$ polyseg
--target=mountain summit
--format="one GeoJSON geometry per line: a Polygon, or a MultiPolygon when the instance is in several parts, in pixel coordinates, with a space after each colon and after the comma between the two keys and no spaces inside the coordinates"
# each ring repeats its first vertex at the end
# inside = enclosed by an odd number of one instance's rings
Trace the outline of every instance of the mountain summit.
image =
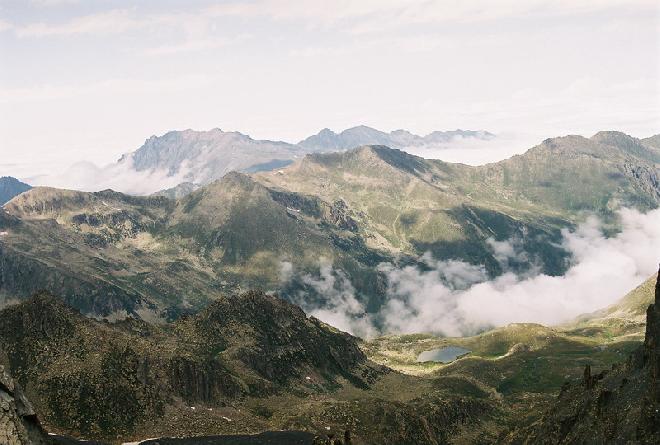
{"type": "Polygon", "coordinates": [[[311,150],[320,151],[337,151],[349,149],[364,145],[383,145],[394,148],[416,147],[447,144],[454,139],[463,138],[473,138],[487,140],[496,136],[486,131],[455,130],[451,131],[435,131],[425,136],[420,136],[403,129],[396,130],[388,133],[367,126],[361,125],[344,130],[338,133],[326,128],[322,130],[317,134],[300,141],[298,145],[311,150]]]}
{"type": "MultiPolygon", "coordinates": [[[[276,170],[286,166],[310,153],[321,152],[342,151],[364,145],[383,145],[395,148],[418,146],[447,144],[456,138],[468,138],[489,139],[495,136],[485,131],[467,131],[459,130],[444,132],[436,131],[424,137],[415,135],[405,130],[399,130],[387,133],[365,126],[358,126],[337,134],[327,129],[296,144],[279,141],[263,140],[256,140],[247,135],[233,131],[227,132],[217,128],[207,131],[184,130],[180,131],[171,131],[161,136],[152,136],[137,150],[123,156],[115,167],[119,166],[134,172],[148,174],[171,179],[176,183],[187,182],[204,185],[220,178],[231,171],[251,173],[276,170]]],[[[160,193],[167,195],[177,195],[177,190],[167,190],[160,193]]]]}
{"type": "Polygon", "coordinates": [[[11,177],[0,177],[0,206],[4,205],[14,197],[30,189],[31,186],[20,181],[15,178],[11,177]]]}

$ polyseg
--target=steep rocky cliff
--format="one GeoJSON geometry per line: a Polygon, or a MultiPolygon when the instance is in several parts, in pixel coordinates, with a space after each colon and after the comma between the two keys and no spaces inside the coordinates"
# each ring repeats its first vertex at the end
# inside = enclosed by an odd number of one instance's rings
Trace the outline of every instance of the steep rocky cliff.
{"type": "Polygon", "coordinates": [[[7,445],[45,445],[47,438],[37,419],[35,412],[19,386],[6,371],[4,367],[0,364],[0,444],[7,445]]]}

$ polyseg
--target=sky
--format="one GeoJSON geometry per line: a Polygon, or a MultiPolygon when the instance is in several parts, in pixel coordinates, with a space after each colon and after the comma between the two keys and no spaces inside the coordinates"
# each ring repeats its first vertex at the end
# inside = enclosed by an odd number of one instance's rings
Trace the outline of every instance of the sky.
{"type": "Polygon", "coordinates": [[[503,136],[493,159],[553,136],[568,134],[591,135],[601,129],[617,129],[642,138],[660,132],[660,4],[655,0],[495,0],[478,2],[467,0],[363,0],[359,1],[281,0],[223,1],[0,0],[0,174],[25,175],[45,170],[58,170],[83,159],[102,165],[115,161],[121,154],[137,149],[149,136],[185,128],[238,130],[255,138],[295,142],[326,127],[338,131],[361,123],[387,131],[404,128],[422,135],[434,130],[483,129],[503,136]]]}

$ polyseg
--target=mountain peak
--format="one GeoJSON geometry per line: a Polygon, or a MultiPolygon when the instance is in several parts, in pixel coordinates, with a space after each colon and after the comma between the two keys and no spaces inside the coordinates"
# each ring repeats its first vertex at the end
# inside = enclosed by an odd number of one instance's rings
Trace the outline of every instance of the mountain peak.
{"type": "Polygon", "coordinates": [[[593,135],[590,139],[600,143],[604,143],[610,145],[617,145],[626,144],[637,143],[637,139],[629,135],[619,131],[600,131],[593,135]]]}
{"type": "Polygon", "coordinates": [[[434,131],[425,136],[420,136],[404,129],[398,129],[388,133],[365,125],[359,125],[343,130],[339,134],[327,129],[322,130],[317,134],[309,137],[298,143],[302,147],[312,150],[319,151],[346,150],[365,145],[382,145],[400,149],[408,147],[425,146],[436,144],[445,144],[458,137],[484,139],[492,139],[494,135],[486,131],[457,130],[451,131],[434,131]]]}
{"type": "Polygon", "coordinates": [[[327,167],[334,168],[338,167],[359,170],[362,175],[367,169],[375,167],[381,175],[383,172],[382,168],[387,167],[408,173],[416,174],[427,170],[426,162],[423,158],[413,155],[401,150],[381,145],[363,145],[343,152],[321,153],[308,154],[304,159],[302,163],[312,163],[327,167]]]}
{"type": "Polygon", "coordinates": [[[13,177],[7,176],[0,177],[0,207],[6,203],[11,200],[16,196],[22,193],[31,189],[31,186],[25,183],[24,183],[13,177]]]}
{"type": "Polygon", "coordinates": [[[660,151],[651,144],[645,144],[638,139],[619,131],[600,131],[590,139],[604,145],[612,146],[628,154],[656,163],[660,162],[660,151]]]}

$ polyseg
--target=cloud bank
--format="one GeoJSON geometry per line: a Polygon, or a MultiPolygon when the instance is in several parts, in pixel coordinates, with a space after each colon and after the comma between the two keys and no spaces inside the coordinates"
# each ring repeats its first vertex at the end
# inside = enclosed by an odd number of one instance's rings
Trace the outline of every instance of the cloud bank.
{"type": "MultiPolygon", "coordinates": [[[[343,331],[349,332],[360,337],[369,338],[377,335],[377,330],[374,326],[372,316],[366,313],[364,305],[357,299],[353,285],[343,271],[334,269],[331,262],[325,258],[320,258],[319,278],[306,273],[302,278],[302,282],[324,298],[323,305],[311,305],[305,299],[302,293],[298,295],[297,303],[309,314],[343,331]]],[[[292,263],[284,263],[282,268],[290,280],[292,272],[286,265],[292,263]]]]}
{"type": "MultiPolygon", "coordinates": [[[[430,332],[450,336],[470,335],[484,329],[516,322],[531,322],[552,325],[568,321],[581,314],[591,312],[612,304],[657,271],[660,254],[660,208],[644,214],[634,210],[624,209],[619,212],[622,231],[614,236],[606,237],[597,218],[591,217],[574,231],[564,230],[562,245],[571,254],[572,262],[564,276],[550,276],[542,274],[534,267],[522,275],[508,271],[493,280],[488,280],[485,268],[460,261],[437,261],[428,253],[420,259],[428,266],[423,270],[414,266],[399,268],[389,263],[380,264],[379,270],[388,279],[386,302],[377,314],[367,314],[346,276],[326,262],[322,264],[319,278],[306,277],[307,281],[328,300],[323,307],[306,308],[310,314],[340,329],[365,337],[386,333],[430,332]]],[[[508,243],[491,241],[490,245],[496,258],[504,265],[510,260],[519,261],[525,258],[515,239],[508,243]]]]}
{"type": "Polygon", "coordinates": [[[124,160],[101,168],[90,162],[78,162],[60,173],[53,173],[24,178],[27,183],[34,186],[45,186],[93,192],[108,189],[135,195],[147,195],[165,189],[173,187],[185,181],[185,177],[188,171],[185,162],[176,174],[171,175],[165,170],[158,170],[138,171],[134,169],[132,156],[128,155],[124,160]]]}

